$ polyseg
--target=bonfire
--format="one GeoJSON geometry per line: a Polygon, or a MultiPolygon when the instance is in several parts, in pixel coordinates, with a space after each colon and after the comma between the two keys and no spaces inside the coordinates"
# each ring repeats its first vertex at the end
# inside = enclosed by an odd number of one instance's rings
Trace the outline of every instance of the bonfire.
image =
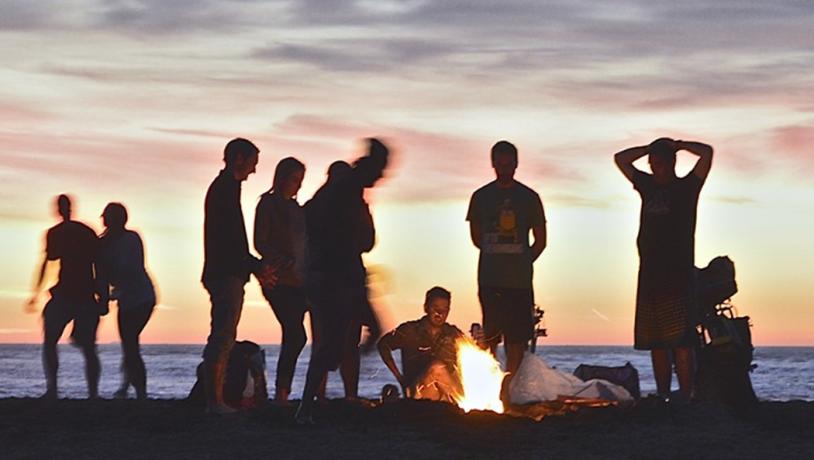
{"type": "Polygon", "coordinates": [[[504,410],[503,402],[499,399],[503,380],[506,373],[501,370],[499,363],[489,351],[481,349],[476,343],[466,337],[456,341],[457,357],[457,368],[462,387],[462,393],[455,397],[456,404],[466,412],[473,410],[487,410],[502,414],[504,410]]]}

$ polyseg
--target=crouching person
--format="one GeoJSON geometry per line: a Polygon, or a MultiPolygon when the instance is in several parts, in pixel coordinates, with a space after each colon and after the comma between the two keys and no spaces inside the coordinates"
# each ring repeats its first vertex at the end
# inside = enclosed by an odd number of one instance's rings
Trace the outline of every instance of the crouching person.
{"type": "Polygon", "coordinates": [[[399,383],[405,396],[418,399],[454,402],[454,396],[461,393],[461,383],[456,371],[456,341],[464,335],[458,328],[445,322],[450,311],[451,293],[442,287],[433,287],[426,293],[424,305],[425,315],[420,319],[403,323],[394,330],[382,337],[378,343],[378,349],[383,361],[399,383]],[[403,370],[398,369],[392,354],[392,350],[401,350],[403,370]]]}

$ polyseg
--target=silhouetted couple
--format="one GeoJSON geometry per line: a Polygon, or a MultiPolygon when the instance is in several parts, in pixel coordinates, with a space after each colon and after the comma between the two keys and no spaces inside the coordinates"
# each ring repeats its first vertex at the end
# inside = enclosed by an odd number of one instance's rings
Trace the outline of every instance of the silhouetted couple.
{"type": "Polygon", "coordinates": [[[116,300],[118,305],[118,323],[123,353],[123,379],[121,387],[116,393],[116,397],[126,397],[129,386],[133,386],[139,399],[146,399],[146,372],[139,348],[139,336],[153,311],[156,301],[153,285],[144,267],[143,245],[138,234],[125,228],[127,213],[125,207],[119,203],[109,203],[102,214],[105,231],[98,240],[94,231],[86,225],[71,219],[72,213],[71,199],[66,195],[60,195],[56,200],[56,208],[62,222],[47,231],[45,254],[28,308],[34,311],[45,277],[48,261],[59,261],[58,281],[50,290],[51,297],[43,311],[44,344],[43,359],[47,388],[44,399],[56,399],[58,395],[57,379],[59,366],[57,344],[67,324],[73,321],[72,342],[81,349],[84,357],[89,398],[97,398],[100,368],[96,347],[96,333],[100,317],[107,314],[109,300],[116,300]]]}

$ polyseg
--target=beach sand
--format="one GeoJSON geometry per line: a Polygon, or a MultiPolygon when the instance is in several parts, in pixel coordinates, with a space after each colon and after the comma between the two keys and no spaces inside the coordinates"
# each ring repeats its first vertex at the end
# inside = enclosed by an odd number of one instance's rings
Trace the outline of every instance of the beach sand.
{"type": "Polygon", "coordinates": [[[297,426],[293,421],[294,407],[268,406],[251,412],[230,416],[211,416],[181,400],[122,401],[118,400],[65,400],[49,403],[33,399],[0,399],[0,458],[147,458],[326,458],[331,460],[349,458],[536,458],[657,458],[661,459],[814,458],[814,402],[762,402],[749,412],[739,414],[710,402],[670,407],[647,399],[631,409],[609,408],[583,408],[560,415],[548,415],[538,422],[529,418],[483,412],[464,413],[455,407],[440,403],[402,400],[373,407],[334,400],[318,407],[316,426],[297,426]]]}

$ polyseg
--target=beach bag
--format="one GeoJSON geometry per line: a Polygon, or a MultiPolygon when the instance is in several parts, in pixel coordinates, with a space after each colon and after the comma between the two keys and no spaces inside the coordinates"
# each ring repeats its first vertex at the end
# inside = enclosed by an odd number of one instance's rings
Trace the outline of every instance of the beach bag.
{"type": "MultiPolygon", "coordinates": [[[[252,341],[240,341],[235,343],[230,355],[224,379],[224,402],[232,407],[245,409],[259,407],[268,402],[268,395],[265,362],[265,351],[252,341]]],[[[200,363],[196,369],[197,380],[186,400],[198,405],[206,405],[205,374],[205,363],[200,363]]]]}
{"type": "Polygon", "coordinates": [[[736,409],[742,409],[750,407],[758,402],[750,378],[750,373],[754,366],[751,364],[752,351],[734,341],[729,342],[706,345],[698,350],[698,370],[696,374],[696,398],[700,400],[720,402],[736,409]]]}
{"type": "Polygon", "coordinates": [[[624,366],[612,367],[593,365],[581,364],[575,369],[574,375],[585,382],[594,379],[601,379],[623,387],[636,399],[639,399],[641,395],[640,388],[639,374],[637,369],[628,361],[624,366]]]}
{"type": "Polygon", "coordinates": [[[224,402],[230,406],[248,409],[261,406],[268,401],[265,361],[265,352],[256,343],[249,341],[236,342],[231,352],[224,383],[224,402]]]}
{"type": "Polygon", "coordinates": [[[708,339],[698,351],[698,370],[696,374],[696,397],[701,400],[715,401],[742,409],[758,402],[751,383],[750,373],[756,366],[752,364],[754,353],[750,328],[750,318],[747,316],[737,317],[732,306],[729,302],[716,306],[716,315],[707,319],[704,325],[708,339]]]}

